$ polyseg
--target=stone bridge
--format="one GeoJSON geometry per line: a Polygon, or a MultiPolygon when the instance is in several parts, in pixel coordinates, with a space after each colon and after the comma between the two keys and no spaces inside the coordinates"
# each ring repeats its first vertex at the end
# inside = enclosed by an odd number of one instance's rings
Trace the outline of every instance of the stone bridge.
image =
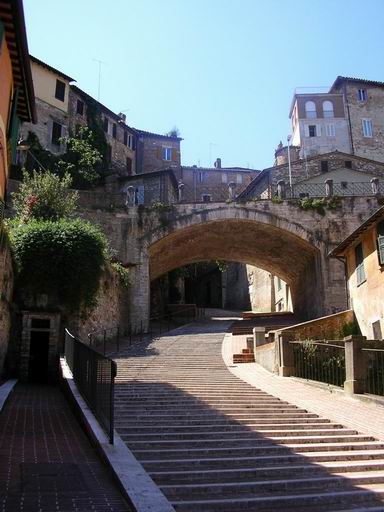
{"type": "Polygon", "coordinates": [[[89,219],[100,224],[108,236],[120,259],[132,268],[131,305],[131,322],[134,327],[142,320],[144,325],[148,324],[150,299],[150,281],[171,270],[184,265],[205,260],[227,260],[253,265],[273,273],[288,283],[291,287],[294,310],[305,318],[313,318],[346,309],[347,302],[344,264],[338,260],[329,258],[328,253],[374,211],[379,205],[379,199],[374,197],[351,197],[340,199],[335,208],[326,207],[324,216],[314,209],[302,210],[297,202],[285,201],[278,203],[268,200],[244,203],[217,203],[140,206],[132,206],[113,213],[100,210],[86,212],[89,219]]]}

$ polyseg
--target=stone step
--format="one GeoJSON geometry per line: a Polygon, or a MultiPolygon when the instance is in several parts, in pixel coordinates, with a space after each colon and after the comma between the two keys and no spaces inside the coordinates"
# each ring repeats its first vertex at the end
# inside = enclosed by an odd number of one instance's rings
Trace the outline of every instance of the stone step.
{"type": "MultiPolygon", "coordinates": [[[[221,430],[214,430],[203,432],[199,431],[181,432],[160,432],[155,427],[152,432],[139,432],[135,431],[126,433],[124,427],[119,428],[120,434],[124,439],[139,440],[156,440],[165,439],[186,440],[215,439],[219,438],[226,439],[236,439],[240,436],[250,434],[249,429],[234,429],[225,431],[221,430]]],[[[277,434],[280,436],[291,436],[312,435],[331,434],[339,432],[351,435],[358,433],[356,431],[344,429],[338,424],[333,428],[329,428],[329,424],[325,424],[324,428],[318,428],[316,424],[309,424],[307,430],[304,425],[288,425],[283,429],[279,429],[277,425],[267,428],[259,427],[253,431],[257,433],[260,432],[263,436],[267,436],[277,434]]]]}
{"type": "Polygon", "coordinates": [[[139,460],[148,457],[160,459],[180,459],[219,458],[255,456],[282,454],[286,454],[293,451],[299,454],[307,452],[326,451],[340,451],[383,450],[384,444],[377,441],[369,441],[365,442],[313,443],[299,444],[295,443],[280,445],[267,443],[250,443],[247,445],[239,447],[232,446],[209,448],[185,448],[163,449],[135,449],[131,448],[132,451],[139,460]]]}
{"type": "Polygon", "coordinates": [[[258,447],[272,442],[280,444],[290,444],[295,443],[296,445],[310,443],[354,443],[366,441],[373,441],[372,436],[354,435],[335,435],[334,436],[326,435],[322,437],[318,436],[292,436],[280,437],[270,436],[267,438],[262,437],[234,436],[231,438],[224,438],[189,440],[184,439],[180,440],[162,440],[158,439],[152,440],[130,440],[128,444],[132,450],[152,450],[178,449],[180,448],[185,449],[200,448],[205,450],[223,447],[239,448],[245,446],[249,448],[258,447]]]}
{"type": "Polygon", "coordinates": [[[384,471],[384,458],[380,461],[362,461],[334,462],[318,464],[288,464],[281,466],[273,466],[244,468],[218,469],[211,470],[155,471],[150,473],[151,478],[159,485],[166,484],[181,484],[196,483],[225,482],[258,481],[269,479],[276,479],[284,477],[296,477],[300,475],[306,476],[319,474],[323,476],[325,472],[340,475],[347,473],[358,472],[384,471]]]}
{"type": "Polygon", "coordinates": [[[190,458],[154,458],[150,453],[140,457],[140,462],[149,472],[158,471],[167,471],[174,470],[178,471],[198,469],[200,470],[230,468],[248,468],[256,466],[261,467],[288,464],[316,463],[322,464],[326,462],[334,463],[356,461],[360,462],[376,460],[381,462],[384,458],[384,450],[363,450],[311,452],[299,453],[295,454],[288,450],[281,450],[271,454],[264,454],[229,457],[210,457],[210,456],[190,458]]]}
{"type": "Polygon", "coordinates": [[[277,511],[284,510],[285,512],[298,511],[300,508],[312,511],[324,510],[333,511],[338,510],[333,505],[342,503],[343,507],[369,503],[370,501],[374,505],[378,506],[378,501],[384,497],[384,493],[383,489],[377,489],[374,495],[371,489],[358,489],[348,491],[318,492],[299,494],[295,494],[287,496],[275,496],[234,499],[199,500],[179,501],[170,501],[178,512],[235,512],[246,511],[250,512],[277,511]],[[323,509],[313,507],[325,506],[323,509]]]}
{"type": "MultiPolygon", "coordinates": [[[[240,497],[272,496],[288,496],[296,493],[299,487],[301,493],[312,492],[316,490],[350,489],[353,486],[362,486],[372,484],[383,484],[384,482],[384,472],[373,472],[369,474],[355,473],[342,476],[330,475],[324,472],[323,475],[318,475],[308,478],[297,478],[266,480],[261,481],[216,483],[200,484],[168,485],[162,485],[161,490],[166,495],[169,500],[178,499],[204,499],[205,496],[211,499],[229,497],[233,499],[240,497]]],[[[384,484],[382,489],[384,494],[384,484]]]]}

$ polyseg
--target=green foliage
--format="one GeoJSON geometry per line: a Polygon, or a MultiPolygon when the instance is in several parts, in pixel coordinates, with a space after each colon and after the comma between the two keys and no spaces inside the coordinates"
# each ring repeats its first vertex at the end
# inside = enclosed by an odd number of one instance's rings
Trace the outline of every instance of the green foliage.
{"type": "Polygon", "coordinates": [[[221,273],[225,272],[227,270],[228,266],[228,262],[221,260],[216,260],[215,262],[217,266],[217,267],[221,273]]]}
{"type": "Polygon", "coordinates": [[[33,219],[26,224],[21,224],[16,220],[11,222],[10,238],[14,259],[16,266],[18,287],[38,293],[43,293],[57,298],[60,303],[71,311],[78,309],[84,312],[93,309],[103,267],[106,261],[106,251],[107,243],[105,237],[97,227],[80,220],[62,219],[55,221],[37,220],[33,219]]]}
{"type": "Polygon", "coordinates": [[[95,149],[97,149],[101,156],[101,162],[96,166],[96,170],[101,174],[102,169],[108,169],[110,162],[110,152],[111,148],[106,139],[105,133],[103,128],[101,112],[99,104],[94,100],[88,97],[87,102],[87,125],[93,136],[93,145],[95,149]]]}
{"type": "Polygon", "coordinates": [[[325,207],[327,206],[327,202],[325,198],[301,198],[303,199],[299,199],[298,204],[299,208],[305,210],[314,210],[319,214],[323,216],[325,215],[325,207]]]}
{"type": "Polygon", "coordinates": [[[359,325],[356,321],[355,321],[344,323],[340,330],[340,337],[342,338],[346,337],[350,335],[359,335],[360,333],[359,325]]]}
{"type": "Polygon", "coordinates": [[[127,289],[129,288],[131,284],[130,279],[130,274],[128,269],[124,267],[121,263],[116,261],[117,262],[112,262],[111,265],[112,269],[116,272],[119,277],[120,282],[123,287],[127,289]]]}
{"type": "Polygon", "coordinates": [[[174,213],[176,207],[172,204],[167,204],[160,202],[153,202],[148,208],[147,206],[147,210],[155,212],[158,214],[159,221],[160,225],[164,228],[168,226],[170,222],[170,215],[174,213]]]}
{"type": "Polygon", "coordinates": [[[33,171],[31,176],[24,170],[23,177],[23,181],[20,186],[19,191],[12,193],[13,206],[18,219],[25,223],[31,219],[50,220],[57,220],[72,215],[76,209],[78,198],[78,193],[69,190],[72,180],[67,172],[62,178],[50,172],[41,172],[33,171]]]}
{"type": "Polygon", "coordinates": [[[271,203],[278,204],[282,204],[284,200],[278,196],[276,195],[277,196],[273,196],[271,200],[273,202],[271,203]]]}
{"type": "Polygon", "coordinates": [[[94,134],[86,127],[80,127],[76,135],[61,139],[61,142],[66,144],[67,150],[58,161],[56,165],[56,170],[58,174],[62,176],[67,174],[71,175],[75,187],[81,189],[96,185],[100,180],[100,176],[97,170],[97,165],[101,163],[102,157],[99,151],[94,146],[94,134]]]}
{"type": "Polygon", "coordinates": [[[164,135],[171,137],[180,137],[180,130],[175,126],[164,135]]]}

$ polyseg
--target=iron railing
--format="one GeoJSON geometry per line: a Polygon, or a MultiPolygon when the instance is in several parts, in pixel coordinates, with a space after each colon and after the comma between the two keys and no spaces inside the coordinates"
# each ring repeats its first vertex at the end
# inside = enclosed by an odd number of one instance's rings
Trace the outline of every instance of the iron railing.
{"type": "Polygon", "coordinates": [[[384,396],[384,349],[370,348],[361,348],[365,356],[366,371],[365,374],[365,393],[376,395],[384,396]]]}
{"type": "MultiPolygon", "coordinates": [[[[293,183],[292,188],[285,184],[285,198],[289,199],[312,198],[322,198],[326,197],[326,183],[293,183]]],[[[333,196],[342,197],[373,196],[375,195],[371,182],[345,182],[333,182],[333,196]]],[[[278,189],[277,185],[272,185],[268,191],[267,197],[262,197],[270,199],[278,195],[278,189]]],[[[384,182],[379,182],[379,188],[380,194],[384,194],[384,182]]]]}
{"type": "Polygon", "coordinates": [[[106,355],[107,347],[109,347],[111,344],[116,347],[116,351],[118,352],[120,348],[120,326],[104,329],[91,331],[87,336],[88,338],[89,345],[98,351],[102,351],[103,355],[106,355]]]}
{"type": "Polygon", "coordinates": [[[65,359],[72,373],[75,382],[82,396],[92,411],[109,438],[110,443],[113,444],[114,440],[114,381],[117,371],[116,363],[112,360],[104,356],[78,339],[65,328],[65,359]]]}
{"type": "Polygon", "coordinates": [[[325,341],[290,341],[293,346],[293,352],[295,372],[295,376],[309,380],[317,381],[337,386],[343,386],[346,379],[345,362],[345,351],[344,344],[339,345],[332,343],[332,344],[325,341]]]}

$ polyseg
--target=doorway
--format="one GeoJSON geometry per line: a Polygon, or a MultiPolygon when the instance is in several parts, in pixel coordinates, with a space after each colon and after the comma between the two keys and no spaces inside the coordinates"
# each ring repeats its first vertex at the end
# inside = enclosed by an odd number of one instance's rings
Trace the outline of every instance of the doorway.
{"type": "Polygon", "coordinates": [[[29,382],[38,383],[46,383],[48,378],[48,367],[49,345],[50,332],[45,331],[34,330],[30,332],[30,350],[29,357],[28,378],[29,382]]]}

